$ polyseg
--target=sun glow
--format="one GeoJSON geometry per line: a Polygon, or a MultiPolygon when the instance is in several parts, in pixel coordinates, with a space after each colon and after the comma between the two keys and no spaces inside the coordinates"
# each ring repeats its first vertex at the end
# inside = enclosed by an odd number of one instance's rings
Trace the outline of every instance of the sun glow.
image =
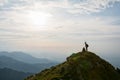
{"type": "Polygon", "coordinates": [[[48,24],[49,20],[52,15],[48,13],[37,11],[30,11],[27,16],[28,17],[28,21],[30,25],[31,23],[32,29],[34,29],[38,30],[42,29],[46,29],[47,28],[46,25],[48,24]]]}

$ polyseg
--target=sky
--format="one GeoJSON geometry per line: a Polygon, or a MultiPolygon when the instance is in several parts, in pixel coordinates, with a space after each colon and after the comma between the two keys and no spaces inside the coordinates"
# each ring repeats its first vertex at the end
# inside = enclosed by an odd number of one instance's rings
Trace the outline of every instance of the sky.
{"type": "Polygon", "coordinates": [[[120,8],[120,0],[0,0],[0,51],[21,51],[26,52],[36,57],[43,57],[55,60],[64,60],[65,58],[73,53],[81,51],[84,46],[84,43],[86,40],[90,47],[89,48],[90,51],[94,52],[98,55],[109,60],[115,60],[115,59],[120,61],[120,8]]]}

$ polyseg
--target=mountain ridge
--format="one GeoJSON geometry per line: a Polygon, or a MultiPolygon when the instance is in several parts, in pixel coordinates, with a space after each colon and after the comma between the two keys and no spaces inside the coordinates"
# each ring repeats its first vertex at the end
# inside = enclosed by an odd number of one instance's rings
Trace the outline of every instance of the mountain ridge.
{"type": "Polygon", "coordinates": [[[42,64],[44,63],[39,64],[41,63],[37,64],[31,64],[19,61],[7,56],[0,56],[0,68],[4,68],[4,67],[12,69],[19,71],[26,72],[35,73],[40,71],[53,65],[56,65],[53,63],[54,64],[50,63],[46,63],[42,64]]]}
{"type": "Polygon", "coordinates": [[[72,54],[71,56],[66,58],[66,61],[56,66],[51,67],[50,69],[46,69],[39,73],[32,76],[27,77],[25,80],[120,80],[120,75],[112,65],[95,54],[91,52],[87,51],[83,51],[85,52],[80,52],[72,54]]]}
{"type": "MultiPolygon", "coordinates": [[[[33,57],[33,56],[23,52],[18,51],[10,52],[5,51],[1,51],[0,54],[0,56],[5,56],[13,58],[19,61],[21,61],[27,63],[33,64],[44,63],[54,63],[54,61],[44,58],[39,58],[33,57]]],[[[56,63],[56,62],[55,61],[55,63],[56,63]]]]}
{"type": "Polygon", "coordinates": [[[4,68],[0,68],[0,80],[22,80],[26,77],[30,75],[32,75],[32,73],[27,73],[19,71],[13,70],[14,69],[4,68]]]}

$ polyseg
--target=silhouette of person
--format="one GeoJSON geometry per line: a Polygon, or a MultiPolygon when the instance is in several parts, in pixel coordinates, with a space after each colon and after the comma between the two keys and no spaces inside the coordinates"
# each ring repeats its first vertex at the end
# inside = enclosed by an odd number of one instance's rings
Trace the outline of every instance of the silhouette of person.
{"type": "Polygon", "coordinates": [[[87,52],[88,50],[89,45],[85,42],[85,47],[87,52]]]}
{"type": "Polygon", "coordinates": [[[85,48],[83,46],[82,52],[85,52],[85,48]]]}

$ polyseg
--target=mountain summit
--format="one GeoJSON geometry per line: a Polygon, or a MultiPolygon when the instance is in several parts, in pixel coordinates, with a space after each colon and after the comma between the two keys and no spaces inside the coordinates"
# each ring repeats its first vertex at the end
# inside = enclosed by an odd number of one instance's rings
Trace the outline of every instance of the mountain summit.
{"type": "Polygon", "coordinates": [[[109,63],[102,59],[100,57],[93,53],[88,51],[82,51],[84,52],[80,52],[72,54],[70,57],[67,57],[66,61],[63,63],[56,66],[49,68],[51,69],[46,69],[39,73],[32,76],[26,78],[25,80],[120,80],[120,73],[118,73],[114,67],[109,63]]]}

